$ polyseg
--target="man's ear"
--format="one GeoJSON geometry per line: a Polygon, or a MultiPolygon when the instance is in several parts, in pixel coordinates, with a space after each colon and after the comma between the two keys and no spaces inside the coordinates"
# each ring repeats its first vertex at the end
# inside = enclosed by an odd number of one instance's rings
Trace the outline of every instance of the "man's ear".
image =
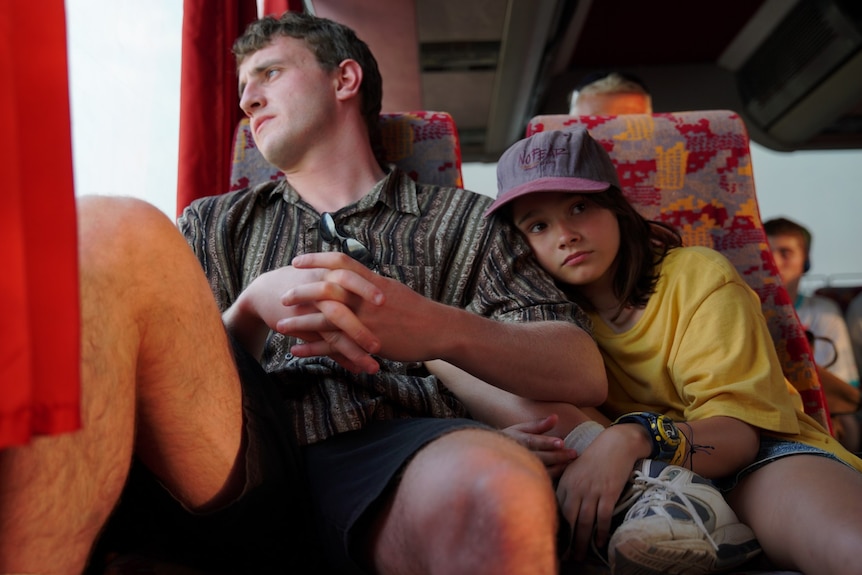
{"type": "Polygon", "coordinates": [[[346,59],[339,64],[337,74],[336,97],[341,100],[346,100],[358,96],[363,76],[363,71],[360,65],[357,61],[350,59],[346,59]]]}

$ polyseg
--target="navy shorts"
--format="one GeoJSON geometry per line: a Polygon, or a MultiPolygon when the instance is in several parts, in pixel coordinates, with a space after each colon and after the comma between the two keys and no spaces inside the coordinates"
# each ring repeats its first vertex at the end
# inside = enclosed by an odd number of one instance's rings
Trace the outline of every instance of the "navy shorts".
{"type": "Polygon", "coordinates": [[[459,429],[474,428],[491,429],[486,425],[467,419],[412,418],[369,423],[363,430],[344,433],[304,448],[304,463],[312,490],[312,501],[317,530],[321,539],[328,572],[346,574],[369,572],[367,562],[369,558],[368,539],[372,520],[407,464],[422,447],[445,434],[459,429]]]}
{"type": "Polygon", "coordinates": [[[202,514],[190,513],[172,497],[141,462],[135,461],[119,505],[98,543],[94,555],[94,568],[115,554],[142,556],[209,570],[245,573],[318,573],[320,558],[314,533],[308,527],[312,522],[309,490],[301,460],[301,455],[289,426],[282,424],[287,419],[276,411],[282,403],[280,395],[259,363],[234,342],[234,355],[241,381],[245,436],[245,484],[238,498],[219,510],[202,514]]]}

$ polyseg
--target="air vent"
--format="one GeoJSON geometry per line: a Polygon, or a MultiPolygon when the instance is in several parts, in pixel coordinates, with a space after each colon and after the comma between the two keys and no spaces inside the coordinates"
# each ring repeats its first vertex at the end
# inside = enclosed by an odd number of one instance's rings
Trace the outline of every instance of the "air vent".
{"type": "Polygon", "coordinates": [[[767,128],[830,76],[862,48],[862,31],[858,21],[847,15],[836,2],[827,0],[807,0],[800,3],[789,13],[738,72],[739,88],[749,116],[760,126],[767,128]]]}
{"type": "Polygon", "coordinates": [[[479,41],[477,42],[425,42],[420,44],[420,65],[423,72],[481,71],[496,71],[500,50],[500,41],[479,41]]]}

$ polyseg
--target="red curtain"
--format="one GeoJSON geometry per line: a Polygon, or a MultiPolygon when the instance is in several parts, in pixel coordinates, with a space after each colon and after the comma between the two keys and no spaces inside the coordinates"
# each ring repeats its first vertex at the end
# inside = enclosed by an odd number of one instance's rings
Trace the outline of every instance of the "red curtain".
{"type": "Polygon", "coordinates": [[[193,200],[199,197],[223,193],[229,189],[230,148],[234,128],[241,116],[238,101],[235,62],[230,50],[234,41],[257,15],[256,0],[184,0],[183,22],[177,211],[178,215],[193,200]]]}
{"type": "Polygon", "coordinates": [[[302,4],[301,0],[264,0],[263,9],[263,15],[279,15],[287,11],[302,11],[302,4]]]}
{"type": "MultiPolygon", "coordinates": [[[[223,193],[229,190],[231,147],[234,130],[242,114],[238,105],[237,80],[231,47],[234,41],[257,16],[257,4],[255,0],[184,0],[182,54],[177,215],[195,198],[223,193]]],[[[264,0],[264,14],[280,14],[287,10],[302,11],[302,0],[264,0]]]]}
{"type": "Polygon", "coordinates": [[[31,0],[3,0],[0,4],[0,110],[4,134],[0,141],[0,199],[0,256],[3,266],[0,300],[0,448],[27,443],[33,435],[60,433],[80,428],[80,357],[76,229],[67,66],[64,0],[43,0],[36,11],[31,0]]]}

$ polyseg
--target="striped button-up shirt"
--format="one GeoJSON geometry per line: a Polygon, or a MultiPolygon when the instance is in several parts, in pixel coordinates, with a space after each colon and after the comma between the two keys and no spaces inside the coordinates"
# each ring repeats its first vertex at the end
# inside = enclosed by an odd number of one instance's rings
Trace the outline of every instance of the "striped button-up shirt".
{"type": "MultiPolygon", "coordinates": [[[[501,321],[568,320],[590,330],[589,320],[577,306],[566,299],[531,256],[527,244],[513,227],[481,216],[489,204],[489,197],[459,189],[417,184],[396,168],[363,198],[333,214],[339,231],[361,242],[371,250],[382,274],[396,279],[428,298],[501,321]]],[[[382,366],[377,374],[352,374],[327,357],[297,358],[288,351],[296,339],[271,332],[261,362],[285,397],[285,417],[291,417],[299,444],[312,444],[338,433],[362,428],[366,421],[407,417],[455,417],[467,415],[463,404],[420,364],[408,364],[378,358],[382,366]]],[[[295,255],[339,249],[320,238],[319,215],[284,179],[240,191],[193,201],[177,223],[202,264],[219,307],[226,310],[255,278],[270,270],[289,265],[295,255]]],[[[517,342],[512,342],[512,353],[517,353],[517,342]]]]}

